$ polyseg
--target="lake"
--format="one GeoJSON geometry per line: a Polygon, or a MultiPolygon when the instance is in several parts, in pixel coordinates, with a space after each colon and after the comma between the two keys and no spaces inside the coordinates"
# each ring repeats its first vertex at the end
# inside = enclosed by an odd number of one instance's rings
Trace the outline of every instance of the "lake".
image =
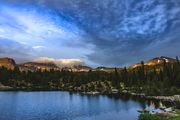
{"type": "Polygon", "coordinates": [[[138,120],[138,114],[137,110],[145,108],[153,110],[158,110],[153,105],[149,105],[145,102],[140,102],[136,100],[124,97],[104,96],[101,95],[97,96],[93,96],[83,95],[76,93],[62,92],[58,91],[56,92],[51,92],[0,92],[0,120],[138,120]]]}

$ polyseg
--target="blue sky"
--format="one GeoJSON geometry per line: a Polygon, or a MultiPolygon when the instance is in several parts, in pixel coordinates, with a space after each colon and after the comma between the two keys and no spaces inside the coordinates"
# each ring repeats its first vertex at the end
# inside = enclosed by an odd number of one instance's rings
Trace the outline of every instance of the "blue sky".
{"type": "Polygon", "coordinates": [[[169,56],[171,57],[180,56],[180,49],[178,49],[180,45],[180,1],[176,0],[107,0],[32,0],[2,0],[0,3],[0,56],[3,57],[7,56],[15,58],[17,61],[22,62],[30,60],[43,60],[41,59],[59,61],[66,60],[74,63],[78,62],[94,66],[120,66],[129,65],[144,60],[159,56],[169,56]]]}

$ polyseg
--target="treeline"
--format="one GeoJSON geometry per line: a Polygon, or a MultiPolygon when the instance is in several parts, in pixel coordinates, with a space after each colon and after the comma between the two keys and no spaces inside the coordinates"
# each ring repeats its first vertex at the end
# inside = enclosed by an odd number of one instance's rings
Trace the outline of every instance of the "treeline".
{"type": "Polygon", "coordinates": [[[127,70],[126,68],[123,69],[119,77],[120,82],[124,83],[126,87],[135,92],[144,93],[148,93],[146,94],[153,95],[157,94],[159,95],[163,95],[180,94],[180,63],[177,57],[177,61],[172,63],[166,63],[165,59],[163,63],[164,64],[153,66],[145,66],[143,60],[141,63],[141,67],[131,70],[127,70]]]}
{"type": "Polygon", "coordinates": [[[9,70],[4,67],[0,67],[0,83],[6,86],[9,86],[15,89],[22,89],[35,90],[39,89],[44,90],[61,90],[84,91],[97,91],[105,93],[110,93],[113,89],[117,89],[121,92],[124,91],[140,93],[145,93],[149,95],[169,95],[180,94],[180,63],[177,57],[177,61],[172,63],[166,63],[166,60],[163,64],[155,66],[145,66],[143,61],[140,67],[133,69],[128,69],[125,67],[124,69],[120,70],[115,69],[115,72],[109,73],[101,71],[78,72],[64,71],[66,70],[59,71],[49,70],[51,71],[21,72],[17,67],[13,70],[9,70]]]}
{"type": "MultiPolygon", "coordinates": [[[[3,85],[10,86],[14,88],[41,89],[49,90],[50,89],[56,89],[69,90],[70,88],[73,89],[77,87],[80,87],[84,85],[88,84],[92,82],[97,82],[97,83],[101,81],[108,84],[112,78],[113,74],[108,73],[99,71],[79,72],[73,72],[64,70],[58,71],[51,70],[49,71],[39,71],[41,70],[34,72],[19,72],[21,71],[17,68],[16,68],[13,70],[9,70],[4,67],[0,68],[0,81],[3,85]]],[[[81,89],[84,90],[86,90],[86,88],[81,89]]]]}

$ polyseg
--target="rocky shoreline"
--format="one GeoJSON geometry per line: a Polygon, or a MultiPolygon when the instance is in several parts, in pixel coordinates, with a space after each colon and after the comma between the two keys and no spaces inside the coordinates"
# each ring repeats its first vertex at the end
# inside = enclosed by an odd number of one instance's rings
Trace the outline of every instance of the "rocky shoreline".
{"type": "Polygon", "coordinates": [[[105,94],[107,93],[103,93],[96,91],[90,91],[86,92],[78,91],[65,90],[59,89],[45,89],[41,88],[37,89],[19,88],[14,88],[7,86],[3,86],[5,85],[0,84],[0,91],[65,91],[74,92],[78,92],[82,94],[89,95],[110,95],[117,94],[121,95],[119,94],[130,95],[136,97],[143,98],[149,100],[157,100],[165,102],[176,102],[180,103],[180,95],[164,96],[150,96],[143,93],[137,93],[125,91],[120,92],[120,91],[114,89],[114,90],[109,93],[105,94]]]}
{"type": "MultiPolygon", "coordinates": [[[[133,96],[137,96],[142,97],[148,99],[155,100],[159,100],[167,102],[180,102],[180,95],[164,96],[151,96],[144,94],[140,93],[142,94],[135,93],[128,92],[125,93],[127,94],[129,94],[133,96]]],[[[121,93],[124,93],[125,94],[124,92],[121,93]]]]}
{"type": "Polygon", "coordinates": [[[14,89],[12,87],[6,86],[5,86],[0,83],[0,91],[3,90],[14,89]]]}
{"type": "MultiPolygon", "coordinates": [[[[114,91],[109,94],[125,94],[137,97],[139,97],[151,100],[158,100],[166,102],[179,102],[180,104],[180,95],[165,96],[150,96],[143,93],[136,93],[132,92],[124,91],[121,92],[117,91],[114,90],[114,91]]],[[[89,92],[81,92],[81,93],[89,95],[98,95],[103,93],[95,91],[91,91],[89,92]]]]}
{"type": "Polygon", "coordinates": [[[175,95],[173,96],[146,96],[147,98],[152,99],[160,100],[165,101],[176,102],[180,102],[180,95],[175,95]]]}

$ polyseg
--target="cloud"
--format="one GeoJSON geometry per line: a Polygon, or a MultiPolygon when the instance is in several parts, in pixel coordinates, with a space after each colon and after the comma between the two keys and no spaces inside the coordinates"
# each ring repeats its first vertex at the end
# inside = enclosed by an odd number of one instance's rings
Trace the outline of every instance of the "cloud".
{"type": "MultiPolygon", "coordinates": [[[[15,6],[11,4],[0,4],[0,37],[5,40],[3,41],[9,40],[15,43],[13,47],[19,48],[19,45],[23,46],[28,49],[21,51],[21,53],[17,52],[12,56],[16,56],[24,58],[24,53],[25,54],[32,55],[31,57],[38,56],[47,56],[52,57],[56,56],[63,57],[67,57],[67,55],[69,59],[70,56],[75,57],[83,57],[85,52],[87,53],[91,51],[89,49],[88,51],[90,45],[85,45],[81,43],[82,39],[81,35],[85,34],[73,24],[70,22],[68,22],[51,10],[40,8],[42,7],[24,7],[16,5],[15,6]],[[75,51],[77,54],[73,55],[75,51]],[[33,49],[33,53],[32,51],[31,49],[33,49]]],[[[8,47],[3,50],[6,51],[5,49],[8,51],[8,47]]],[[[8,56],[9,52],[5,55],[8,56]]]]}
{"type": "MultiPolygon", "coordinates": [[[[7,0],[1,3],[28,6],[34,6],[35,12],[20,12],[21,19],[23,26],[17,25],[21,22],[18,22],[17,16],[20,16],[16,12],[10,11],[15,16],[14,24],[8,23],[7,29],[11,28],[11,26],[18,31],[23,31],[27,27],[33,37],[29,37],[30,35],[25,34],[25,38],[29,38],[34,40],[24,39],[17,39],[17,41],[26,42],[30,41],[33,46],[41,45],[42,46],[46,46],[49,41],[57,47],[50,47],[54,48],[53,53],[57,48],[61,48],[60,51],[67,51],[57,57],[68,55],[68,57],[73,56],[72,58],[85,58],[89,61],[102,65],[111,66],[121,66],[135,63],[141,60],[145,60],[154,57],[163,55],[174,56],[175,54],[180,55],[180,50],[175,47],[180,44],[178,31],[180,27],[180,2],[177,0],[123,0],[102,0],[104,1],[96,0],[42,0],[7,0]],[[45,11],[52,11],[42,15],[35,11],[38,6],[45,11]],[[26,21],[26,14],[30,14],[29,20],[26,21]],[[47,28],[51,31],[48,35],[47,28]],[[44,39],[45,37],[46,44],[44,44],[44,39]],[[37,23],[31,20],[39,21],[37,23]],[[47,24],[47,27],[43,26],[47,24]],[[36,29],[37,27],[41,30],[36,29]]],[[[13,17],[9,13],[7,19],[7,15],[1,15],[0,19],[2,19],[7,26],[6,20],[13,17]]],[[[6,30],[6,29],[0,29],[0,33],[6,30]]]]}
{"type": "Polygon", "coordinates": [[[0,57],[10,57],[16,59],[17,62],[20,62],[28,60],[34,58],[32,57],[36,57],[30,53],[33,53],[34,52],[33,49],[29,48],[30,47],[24,46],[24,45],[17,42],[15,42],[11,40],[0,38],[0,57]]]}
{"type": "Polygon", "coordinates": [[[31,48],[35,49],[39,49],[44,48],[46,47],[44,46],[38,45],[40,46],[34,46],[31,48]]]}
{"type": "Polygon", "coordinates": [[[35,62],[40,62],[45,63],[52,62],[56,64],[57,66],[62,67],[71,67],[75,65],[84,65],[84,62],[79,59],[57,59],[45,57],[41,57],[33,60],[35,62]]]}
{"type": "MultiPolygon", "coordinates": [[[[0,32],[0,37],[2,37],[8,39],[12,39],[17,42],[25,42],[31,44],[44,44],[48,41],[47,40],[52,42],[50,43],[55,43],[57,39],[62,40],[69,40],[73,38],[78,37],[76,34],[70,31],[65,26],[69,26],[73,27],[70,29],[76,29],[75,26],[71,25],[68,23],[62,20],[56,16],[52,13],[47,11],[45,12],[37,12],[40,10],[37,8],[19,8],[7,6],[3,7],[0,8],[0,24],[1,22],[0,27],[1,27],[0,32]],[[61,22],[56,22],[56,20],[60,21],[61,22]]],[[[42,11],[41,8],[40,11],[42,11]]]]}

